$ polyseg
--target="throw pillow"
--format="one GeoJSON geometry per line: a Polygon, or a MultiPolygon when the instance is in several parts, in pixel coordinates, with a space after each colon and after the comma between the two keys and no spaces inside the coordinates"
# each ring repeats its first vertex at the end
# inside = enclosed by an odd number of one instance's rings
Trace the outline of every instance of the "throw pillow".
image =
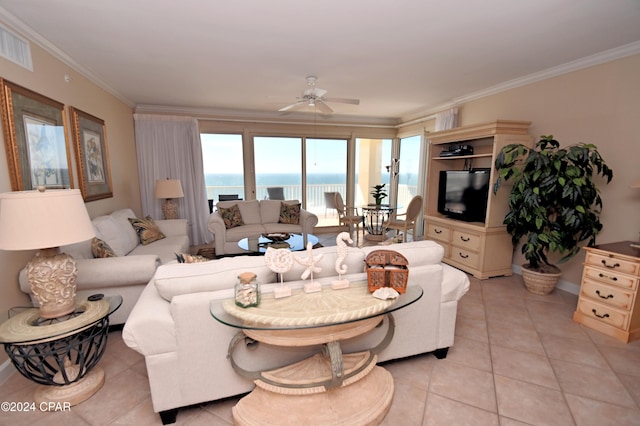
{"type": "Polygon", "coordinates": [[[145,217],[147,218],[127,218],[133,227],[137,234],[142,245],[147,245],[151,243],[165,238],[165,235],[163,234],[150,216],[145,217]]]}
{"type": "Polygon", "coordinates": [[[212,260],[200,255],[192,255],[187,253],[175,252],[178,263],[193,263],[206,262],[212,260]]]}
{"type": "Polygon", "coordinates": [[[289,204],[281,203],[279,223],[287,224],[291,224],[298,225],[300,217],[301,205],[300,203],[296,204],[289,204]]]}
{"type": "Polygon", "coordinates": [[[218,211],[223,220],[225,224],[226,229],[230,229],[235,227],[245,225],[241,215],[238,205],[235,204],[230,207],[226,208],[218,207],[218,211]]]}
{"type": "Polygon", "coordinates": [[[96,237],[92,239],[91,245],[92,253],[94,258],[100,258],[117,257],[116,253],[112,249],[106,242],[96,237]]]}

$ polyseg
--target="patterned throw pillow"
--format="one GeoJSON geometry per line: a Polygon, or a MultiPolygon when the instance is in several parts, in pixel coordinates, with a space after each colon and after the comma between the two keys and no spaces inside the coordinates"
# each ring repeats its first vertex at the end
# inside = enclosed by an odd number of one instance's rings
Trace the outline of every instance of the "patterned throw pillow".
{"type": "Polygon", "coordinates": [[[128,218],[133,227],[137,234],[142,245],[147,245],[155,241],[166,238],[164,234],[163,234],[150,216],[145,217],[147,218],[128,218]]]}
{"type": "Polygon", "coordinates": [[[279,223],[288,224],[295,224],[295,225],[299,224],[301,205],[300,203],[296,204],[289,204],[281,203],[280,215],[279,219],[279,223]]]}
{"type": "Polygon", "coordinates": [[[238,206],[239,205],[235,204],[230,207],[226,208],[218,207],[218,211],[223,220],[225,224],[226,229],[230,229],[235,227],[244,225],[244,223],[238,206]]]}
{"type": "Polygon", "coordinates": [[[92,253],[94,258],[98,258],[117,257],[117,256],[110,246],[104,241],[96,237],[93,237],[91,245],[92,253]]]}
{"type": "Polygon", "coordinates": [[[200,255],[194,255],[186,253],[176,252],[176,256],[178,263],[195,263],[206,262],[212,260],[200,255]]]}

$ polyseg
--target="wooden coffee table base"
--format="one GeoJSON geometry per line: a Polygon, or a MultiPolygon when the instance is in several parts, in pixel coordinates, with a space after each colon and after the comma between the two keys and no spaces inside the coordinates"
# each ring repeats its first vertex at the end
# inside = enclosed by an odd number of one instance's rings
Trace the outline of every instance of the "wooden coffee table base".
{"type": "Polygon", "coordinates": [[[375,365],[371,372],[356,382],[345,386],[329,390],[325,392],[302,395],[283,394],[271,392],[260,387],[256,387],[250,394],[243,398],[239,402],[233,409],[233,417],[236,424],[244,426],[273,425],[275,424],[297,426],[306,424],[311,425],[378,425],[388,412],[393,398],[394,388],[393,378],[390,373],[381,367],[375,365]],[[276,418],[278,423],[273,423],[276,418]]]}

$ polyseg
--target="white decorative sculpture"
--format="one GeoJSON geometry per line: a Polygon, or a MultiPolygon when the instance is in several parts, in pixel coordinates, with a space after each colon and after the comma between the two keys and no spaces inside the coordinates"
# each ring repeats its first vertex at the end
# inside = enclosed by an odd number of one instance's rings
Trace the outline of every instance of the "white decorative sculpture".
{"type": "Polygon", "coordinates": [[[343,264],[344,259],[347,257],[347,246],[346,242],[353,243],[348,232],[340,232],[336,238],[337,252],[338,255],[335,266],[336,273],[338,274],[338,280],[332,281],[331,286],[333,290],[341,289],[349,287],[349,280],[345,279],[342,279],[342,274],[346,273],[348,269],[347,265],[343,264]]]}
{"type": "Polygon", "coordinates": [[[293,267],[294,261],[292,254],[289,249],[276,249],[268,246],[264,257],[265,263],[269,269],[279,274],[280,281],[280,285],[274,289],[274,297],[277,298],[291,296],[291,288],[283,284],[283,273],[287,272],[293,267]]]}
{"type": "Polygon", "coordinates": [[[323,257],[323,254],[319,254],[314,257],[312,249],[314,244],[308,242],[306,251],[307,255],[305,258],[295,257],[294,256],[294,260],[301,265],[306,267],[305,271],[301,274],[301,279],[306,280],[309,276],[311,279],[310,283],[304,285],[304,291],[308,293],[321,291],[321,283],[314,283],[313,278],[313,274],[321,271],[320,267],[316,266],[316,263],[320,261],[323,257]]]}

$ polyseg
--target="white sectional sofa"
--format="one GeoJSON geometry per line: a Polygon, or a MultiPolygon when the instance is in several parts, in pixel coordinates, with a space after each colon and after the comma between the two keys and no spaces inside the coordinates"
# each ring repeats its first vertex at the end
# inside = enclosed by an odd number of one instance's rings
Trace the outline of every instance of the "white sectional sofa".
{"type": "MultiPolygon", "coordinates": [[[[130,347],[145,356],[154,411],[160,413],[164,424],[174,422],[177,408],[245,393],[254,387],[253,382],[241,376],[233,369],[227,356],[228,345],[238,330],[218,322],[210,313],[211,300],[232,298],[237,277],[241,272],[250,271],[256,273],[264,293],[273,291],[276,275],[265,266],[263,257],[249,256],[237,256],[202,263],[162,265],[142,293],[123,329],[123,340],[130,347]]],[[[432,241],[421,241],[394,245],[387,248],[400,252],[409,260],[408,286],[421,286],[424,292],[420,300],[394,313],[396,328],[392,342],[377,356],[380,362],[434,351],[438,357],[446,356],[447,349],[453,344],[458,301],[468,291],[469,281],[466,274],[442,263],[443,247],[432,241]]],[[[284,348],[262,344],[250,351],[241,345],[234,350],[234,359],[239,365],[255,370],[278,367],[304,358],[318,352],[318,348],[284,348]]],[[[380,247],[355,248],[349,247],[346,262],[349,271],[344,276],[353,282],[367,279],[363,270],[365,255],[380,247]]],[[[313,277],[331,292],[329,284],[335,276],[336,247],[323,247],[312,251],[314,255],[322,253],[323,257],[319,264],[323,269],[313,277]]],[[[377,344],[385,333],[384,329],[375,329],[369,333],[346,342],[342,346],[345,352],[368,349],[377,344]]],[[[283,277],[290,287],[299,288],[309,281],[300,281],[302,266],[297,265],[283,277]]],[[[293,253],[302,257],[306,253],[293,253]]]]}
{"type": "Polygon", "coordinates": [[[290,204],[298,204],[299,200],[233,200],[217,202],[217,208],[228,208],[234,205],[238,206],[244,225],[234,227],[227,229],[221,215],[216,210],[211,214],[208,221],[208,230],[214,234],[215,255],[236,254],[246,252],[237,246],[241,239],[266,233],[312,233],[315,226],[318,222],[318,216],[304,209],[300,210],[299,224],[279,223],[281,203],[290,204]]]}
{"type": "MultiPolygon", "coordinates": [[[[176,260],[175,252],[188,252],[190,248],[187,219],[165,220],[153,220],[166,237],[146,245],[142,245],[137,234],[128,219],[137,217],[131,209],[121,209],[109,214],[93,218],[92,223],[97,237],[107,243],[118,257],[94,258],[90,240],[61,247],[60,251],[68,253],[76,260],[78,269],[77,286],[77,298],[80,299],[98,293],[108,295],[119,295],[123,297],[123,304],[110,318],[110,324],[124,324],[139,295],[154,275],[159,265],[176,260]]],[[[23,292],[32,295],[24,268],[20,275],[20,287],[23,292]]]]}

